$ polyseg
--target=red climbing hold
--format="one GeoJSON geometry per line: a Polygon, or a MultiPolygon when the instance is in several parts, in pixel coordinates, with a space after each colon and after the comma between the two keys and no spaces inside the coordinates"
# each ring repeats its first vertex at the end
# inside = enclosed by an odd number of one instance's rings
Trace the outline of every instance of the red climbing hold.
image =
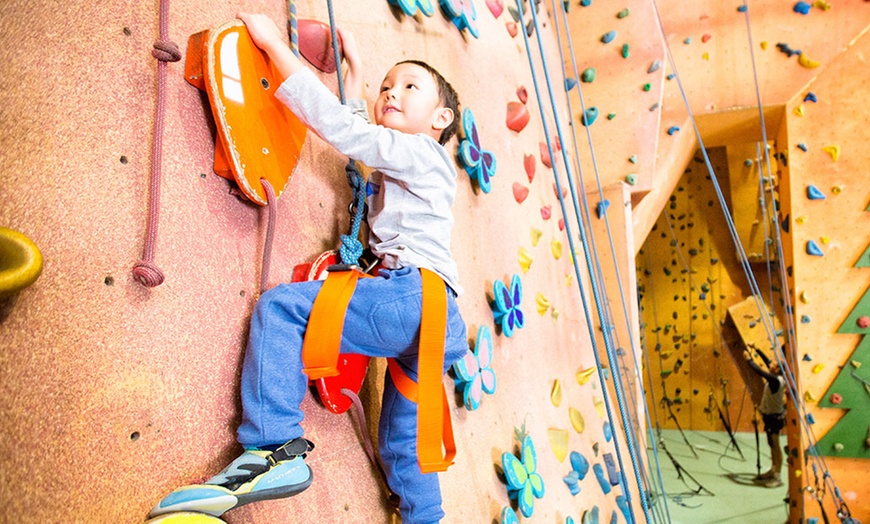
{"type": "Polygon", "coordinates": [[[516,132],[522,131],[528,123],[530,118],[529,112],[524,104],[514,101],[508,102],[507,111],[506,124],[508,128],[516,132]]]}
{"type": "Polygon", "coordinates": [[[842,401],[843,400],[841,395],[837,393],[835,393],[831,395],[830,399],[831,403],[835,405],[839,405],[842,401]]]}
{"type": "Polygon", "coordinates": [[[506,27],[509,33],[512,38],[517,36],[518,32],[517,24],[512,21],[510,21],[506,23],[506,27]]]}
{"type": "Polygon", "coordinates": [[[864,315],[859,317],[856,321],[857,324],[859,328],[864,329],[870,327],[870,317],[864,315]]]}
{"type": "MultiPolygon", "coordinates": [[[[552,160],[550,156],[548,147],[546,142],[539,142],[539,145],[542,163],[548,168],[552,168],[552,160]]],[[[552,145],[554,154],[559,152],[561,149],[560,143],[557,138],[552,145]]]]}
{"type": "Polygon", "coordinates": [[[546,205],[541,208],[541,214],[543,219],[545,220],[549,220],[551,216],[552,209],[550,205],[546,205]]]}
{"type": "Polygon", "coordinates": [[[329,26],[322,22],[315,20],[298,19],[299,43],[300,54],[319,70],[330,74],[336,71],[336,66],[332,44],[331,33],[329,26]]]}
{"type": "Polygon", "coordinates": [[[524,167],[530,183],[533,181],[535,175],[536,169],[536,161],[534,155],[530,154],[524,156],[524,167]]]}
{"type": "Polygon", "coordinates": [[[702,37],[702,42],[705,43],[711,39],[712,37],[712,35],[708,34],[704,34],[702,37]]]}
{"type": "Polygon", "coordinates": [[[512,187],[515,200],[519,203],[521,203],[528,197],[529,193],[529,188],[528,188],[517,182],[514,182],[512,187]]]}

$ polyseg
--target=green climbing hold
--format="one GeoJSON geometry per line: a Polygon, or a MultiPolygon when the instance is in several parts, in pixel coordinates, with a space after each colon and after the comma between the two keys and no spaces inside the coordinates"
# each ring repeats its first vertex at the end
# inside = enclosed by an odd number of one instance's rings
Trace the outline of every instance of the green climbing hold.
{"type": "Polygon", "coordinates": [[[632,173],[633,174],[628,174],[625,178],[626,183],[633,186],[637,184],[637,175],[632,173]]]}
{"type": "Polygon", "coordinates": [[[615,31],[610,31],[601,36],[601,42],[607,44],[611,42],[616,38],[617,32],[615,31]]]}
{"type": "Polygon", "coordinates": [[[631,164],[635,164],[637,163],[637,159],[636,155],[631,155],[629,158],[629,162],[633,163],[631,164]]]}
{"type": "Polygon", "coordinates": [[[625,8],[617,13],[617,18],[620,19],[626,18],[630,14],[630,10],[629,8],[625,8]]]}
{"type": "Polygon", "coordinates": [[[587,127],[592,124],[597,118],[599,114],[597,107],[592,107],[585,110],[582,119],[582,124],[587,127]]]}
{"type": "Polygon", "coordinates": [[[642,89],[644,90],[642,91],[649,92],[651,89],[651,83],[644,83],[642,89]]]}
{"type": "Polygon", "coordinates": [[[616,114],[614,113],[610,113],[607,115],[607,119],[609,120],[613,120],[616,116],[616,114]]]}
{"type": "Polygon", "coordinates": [[[623,58],[629,58],[630,52],[629,44],[625,43],[627,44],[623,44],[621,52],[623,58]]]}
{"type": "Polygon", "coordinates": [[[581,80],[585,83],[590,83],[594,81],[596,76],[596,68],[587,68],[582,72],[581,76],[581,80]]]}

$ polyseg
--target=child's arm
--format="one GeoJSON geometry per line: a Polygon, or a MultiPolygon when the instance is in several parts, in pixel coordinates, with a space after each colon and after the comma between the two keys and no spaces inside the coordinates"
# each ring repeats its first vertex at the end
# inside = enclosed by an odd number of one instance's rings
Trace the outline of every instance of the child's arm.
{"type": "Polygon", "coordinates": [[[364,98],[364,94],[363,89],[364,85],[361,58],[353,34],[338,27],[337,31],[344,59],[347,64],[347,70],[344,85],[347,98],[364,98]]]}
{"type": "Polygon", "coordinates": [[[266,53],[278,71],[282,81],[300,69],[305,67],[284,41],[282,33],[271,19],[265,15],[255,14],[239,13],[237,17],[244,22],[251,37],[255,44],[266,53]]]}

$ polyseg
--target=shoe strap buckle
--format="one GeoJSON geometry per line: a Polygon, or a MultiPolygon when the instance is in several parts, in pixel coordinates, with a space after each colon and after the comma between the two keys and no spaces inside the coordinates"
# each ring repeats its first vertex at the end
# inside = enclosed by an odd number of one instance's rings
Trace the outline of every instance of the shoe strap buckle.
{"type": "Polygon", "coordinates": [[[293,459],[300,456],[304,459],[310,451],[314,449],[314,443],[304,438],[298,438],[287,442],[266,457],[271,466],[274,467],[280,462],[293,459]]]}

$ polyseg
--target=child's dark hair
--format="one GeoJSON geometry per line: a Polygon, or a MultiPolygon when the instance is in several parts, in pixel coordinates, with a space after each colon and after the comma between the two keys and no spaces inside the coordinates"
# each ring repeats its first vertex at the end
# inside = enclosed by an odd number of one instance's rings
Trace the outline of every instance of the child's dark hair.
{"type": "Polygon", "coordinates": [[[453,121],[443,130],[439,138],[439,143],[442,145],[446,144],[449,140],[457,131],[460,119],[460,105],[458,95],[452,86],[438,71],[428,64],[422,61],[416,60],[404,60],[395,65],[406,63],[413,64],[423,68],[432,75],[436,82],[440,99],[443,107],[451,109],[454,115],[453,121]]]}

